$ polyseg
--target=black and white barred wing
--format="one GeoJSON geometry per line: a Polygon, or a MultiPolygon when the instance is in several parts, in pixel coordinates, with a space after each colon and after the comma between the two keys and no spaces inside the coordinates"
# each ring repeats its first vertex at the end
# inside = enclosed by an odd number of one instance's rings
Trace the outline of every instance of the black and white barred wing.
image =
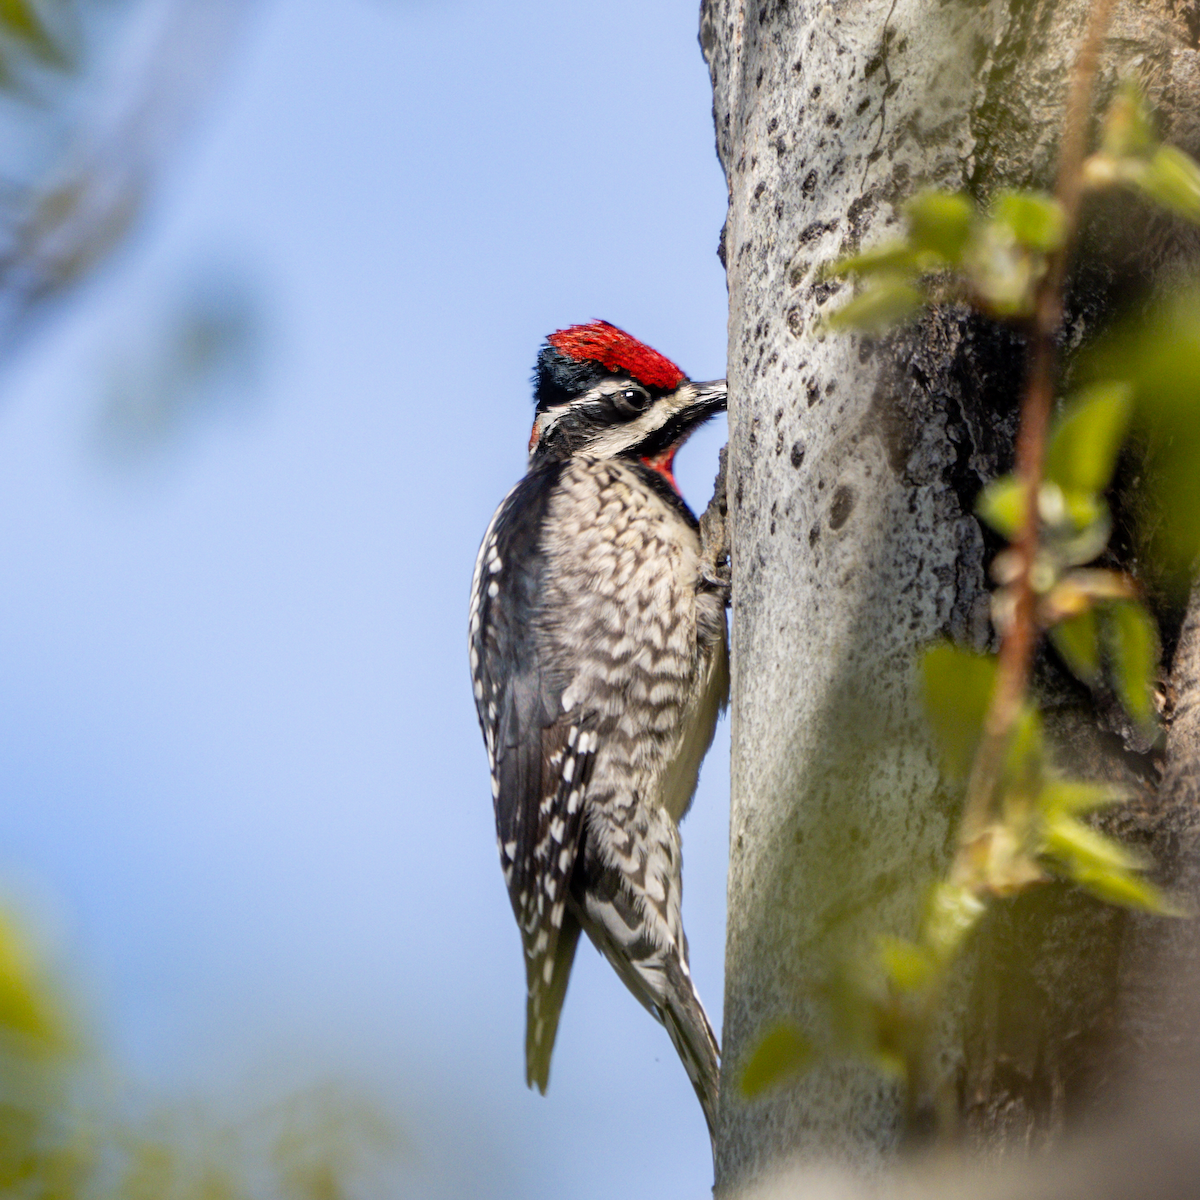
{"type": "Polygon", "coordinates": [[[564,678],[548,660],[537,633],[546,564],[539,548],[540,530],[559,469],[551,466],[527,475],[502,503],[484,538],[475,568],[470,615],[470,657],[476,705],[488,753],[501,865],[522,938],[527,972],[527,1081],[545,1091],[558,1022],[580,929],[566,903],[582,829],[583,796],[596,747],[595,734],[561,711],[564,678]]]}

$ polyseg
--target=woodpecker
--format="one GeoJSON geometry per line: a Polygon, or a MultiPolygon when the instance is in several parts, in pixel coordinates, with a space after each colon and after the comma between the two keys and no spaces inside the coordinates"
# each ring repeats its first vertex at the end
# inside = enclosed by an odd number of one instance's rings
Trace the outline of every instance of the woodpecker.
{"type": "Polygon", "coordinates": [[[475,701],[488,755],[502,871],[522,938],[527,975],[526,1082],[545,1093],[560,1013],[580,932],[585,931],[636,998],[665,1026],[700,1099],[711,1136],[714,1129],[718,1088],[718,1044],[691,979],[681,912],[681,842],[677,824],[690,805],[701,764],[728,696],[726,585],[702,576],[697,522],[672,475],[675,453],[698,426],[726,407],[726,381],[693,382],[671,361],[606,321],[557,330],[542,345],[533,377],[536,404],[526,475],[501,502],[484,536],[474,570],[469,618],[469,654],[475,701]]]}

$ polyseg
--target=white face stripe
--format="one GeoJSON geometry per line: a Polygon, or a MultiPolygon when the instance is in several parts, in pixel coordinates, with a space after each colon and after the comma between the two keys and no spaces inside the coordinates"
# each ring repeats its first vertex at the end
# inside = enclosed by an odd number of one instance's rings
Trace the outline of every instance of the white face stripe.
{"type": "MultiPolygon", "coordinates": [[[[693,404],[697,396],[697,387],[690,382],[686,382],[673,392],[659,398],[644,412],[633,419],[605,430],[578,448],[599,459],[614,457],[637,445],[693,404]]],[[[587,392],[567,403],[549,408],[536,417],[530,441],[531,458],[544,438],[566,413],[605,400],[630,387],[641,387],[635,381],[626,377],[614,377],[602,381],[587,392]]],[[[686,440],[686,432],[680,440],[686,440]]]]}

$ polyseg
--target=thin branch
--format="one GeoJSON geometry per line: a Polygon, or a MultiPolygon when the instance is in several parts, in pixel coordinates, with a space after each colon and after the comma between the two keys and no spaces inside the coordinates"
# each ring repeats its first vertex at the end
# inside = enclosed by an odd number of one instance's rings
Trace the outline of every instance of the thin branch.
{"type": "Polygon", "coordinates": [[[1042,480],[1046,442],[1058,368],[1058,334],[1062,319],[1064,287],[1070,251],[1074,243],[1082,194],[1082,168],[1099,53],[1111,21],[1115,0],[1093,0],[1085,35],[1073,69],[1064,120],[1056,193],[1066,221],[1062,248],[1051,255],[1037,292],[1031,334],[1030,360],[1016,445],[1016,474],[1025,486],[1025,511],[1022,527],[1016,539],[1017,573],[1010,586],[1014,606],[1000,648],[996,687],[984,724],[982,741],[973,764],[953,874],[957,882],[969,883],[973,873],[966,851],[984,833],[991,820],[1008,738],[1021,709],[1039,633],[1031,572],[1039,551],[1038,496],[1042,480]]]}

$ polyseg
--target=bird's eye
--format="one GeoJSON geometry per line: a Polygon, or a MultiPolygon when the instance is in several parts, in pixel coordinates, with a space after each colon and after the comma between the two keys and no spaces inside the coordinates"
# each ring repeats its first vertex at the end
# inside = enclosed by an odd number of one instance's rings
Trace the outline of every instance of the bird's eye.
{"type": "Polygon", "coordinates": [[[621,390],[617,395],[616,400],[618,408],[629,415],[633,415],[643,412],[649,406],[651,398],[645,390],[639,387],[628,387],[621,390]]]}

